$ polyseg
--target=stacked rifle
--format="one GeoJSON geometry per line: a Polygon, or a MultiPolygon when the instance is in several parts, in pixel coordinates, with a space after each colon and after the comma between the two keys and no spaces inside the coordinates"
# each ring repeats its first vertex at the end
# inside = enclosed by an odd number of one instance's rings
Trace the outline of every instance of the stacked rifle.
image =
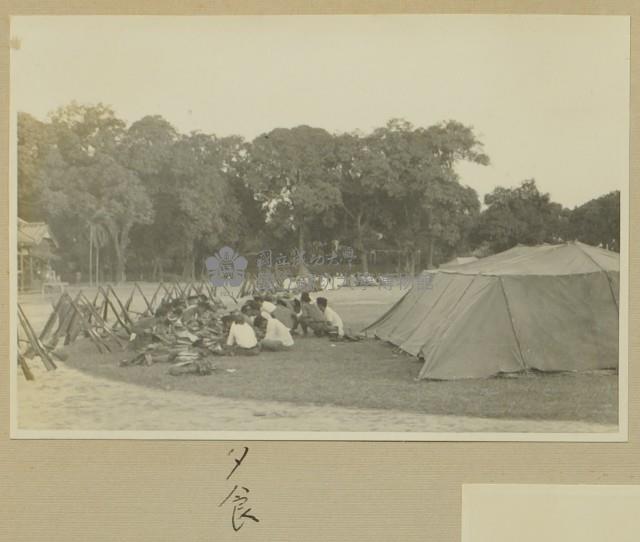
{"type": "Polygon", "coordinates": [[[38,357],[48,371],[57,368],[52,357],[64,358],[64,354],[55,349],[61,344],[69,345],[79,337],[84,337],[91,341],[100,354],[135,349],[134,357],[124,361],[121,365],[144,364],[148,365],[160,361],[174,361],[180,367],[169,372],[176,374],[191,372],[207,375],[213,368],[205,358],[220,350],[223,336],[222,317],[226,309],[209,283],[174,284],[160,283],[152,296],[148,298],[136,282],[127,300],[123,301],[112,286],[99,287],[91,301],[81,290],[74,296],[64,292],[56,303],[51,314],[39,335],[34,330],[26,316],[22,307],[18,304],[18,363],[27,379],[32,380],[34,376],[27,363],[27,359],[38,357]],[[143,300],[143,309],[133,307],[134,297],[143,300]]]}

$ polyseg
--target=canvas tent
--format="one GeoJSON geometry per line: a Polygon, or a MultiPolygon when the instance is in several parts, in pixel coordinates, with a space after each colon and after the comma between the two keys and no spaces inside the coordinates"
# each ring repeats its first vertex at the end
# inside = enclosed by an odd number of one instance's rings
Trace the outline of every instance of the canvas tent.
{"type": "Polygon", "coordinates": [[[382,317],[365,329],[366,333],[392,343],[408,353],[425,359],[419,374],[420,379],[451,379],[478,378],[530,370],[551,371],[581,371],[618,368],[619,254],[575,242],[563,244],[528,247],[519,245],[507,251],[454,268],[434,271],[430,289],[414,286],[382,317]]]}
{"type": "Polygon", "coordinates": [[[477,257],[472,256],[470,257],[457,257],[439,266],[440,269],[453,267],[472,262],[479,260],[477,257]]]}

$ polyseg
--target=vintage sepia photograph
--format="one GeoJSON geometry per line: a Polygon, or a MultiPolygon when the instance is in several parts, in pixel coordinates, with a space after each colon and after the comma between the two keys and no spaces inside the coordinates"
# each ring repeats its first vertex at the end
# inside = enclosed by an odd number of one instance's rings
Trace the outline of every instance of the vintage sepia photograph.
{"type": "Polygon", "coordinates": [[[618,16],[446,15],[334,16],[17,16],[11,18],[11,231],[12,284],[11,433],[13,438],[93,438],[385,440],[530,440],[623,441],[627,439],[627,373],[630,18],[618,16]]]}

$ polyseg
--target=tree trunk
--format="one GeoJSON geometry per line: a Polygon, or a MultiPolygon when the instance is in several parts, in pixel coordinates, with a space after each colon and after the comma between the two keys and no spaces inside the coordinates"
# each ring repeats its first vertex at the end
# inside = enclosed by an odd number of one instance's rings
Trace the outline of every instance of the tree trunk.
{"type": "Polygon", "coordinates": [[[368,254],[364,244],[363,236],[362,213],[357,216],[356,225],[356,236],[355,241],[356,247],[355,247],[361,259],[361,269],[364,274],[368,274],[368,254]]]}
{"type": "Polygon", "coordinates": [[[419,264],[420,258],[420,249],[416,249],[412,247],[407,247],[404,251],[404,272],[408,275],[415,276],[417,268],[419,264]]]}
{"type": "Polygon", "coordinates": [[[107,229],[111,236],[113,244],[115,260],[115,272],[114,281],[117,283],[126,282],[126,272],[125,268],[126,258],[126,252],[128,244],[128,228],[124,227],[120,232],[113,225],[107,229]]]}
{"type": "Polygon", "coordinates": [[[154,258],[152,272],[152,281],[158,281],[158,278],[161,282],[163,279],[163,272],[162,263],[160,259],[161,258],[154,258]]]}
{"type": "Polygon", "coordinates": [[[114,240],[115,262],[115,282],[118,283],[126,281],[125,264],[124,250],[119,240],[114,240]]]}
{"type": "Polygon", "coordinates": [[[434,266],[433,261],[434,249],[435,241],[434,237],[431,236],[429,239],[429,248],[427,265],[427,269],[432,269],[434,266]]]}
{"type": "Polygon", "coordinates": [[[429,239],[427,264],[426,265],[427,269],[432,269],[433,267],[434,243],[435,239],[432,233],[433,231],[433,224],[432,217],[433,219],[431,208],[428,208],[428,214],[427,222],[429,235],[428,238],[429,239]]]}
{"type": "Polygon", "coordinates": [[[94,225],[90,224],[89,243],[89,287],[93,286],[93,230],[93,226],[94,225]]]}
{"type": "Polygon", "coordinates": [[[155,258],[153,267],[152,276],[152,281],[160,281],[160,282],[164,281],[164,272],[162,260],[161,258],[155,258]]]}
{"type": "Polygon", "coordinates": [[[304,252],[304,222],[301,222],[298,228],[298,275],[304,275],[306,271],[303,258],[304,252]]]}
{"type": "Polygon", "coordinates": [[[125,253],[126,247],[123,246],[121,240],[116,238],[113,242],[113,246],[116,258],[116,266],[115,279],[116,285],[127,280],[124,264],[125,260],[125,253]]]}
{"type": "Polygon", "coordinates": [[[186,249],[185,259],[183,265],[183,270],[182,274],[183,278],[187,281],[193,281],[195,273],[195,254],[194,243],[191,243],[190,248],[186,249]]]}

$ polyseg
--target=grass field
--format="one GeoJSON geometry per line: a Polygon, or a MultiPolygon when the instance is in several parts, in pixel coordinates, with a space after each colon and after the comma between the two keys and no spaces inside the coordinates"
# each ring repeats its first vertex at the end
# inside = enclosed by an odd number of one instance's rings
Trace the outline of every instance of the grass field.
{"type": "MultiPolygon", "coordinates": [[[[394,409],[421,413],[511,419],[564,420],[611,424],[617,424],[618,396],[618,375],[572,374],[541,374],[510,378],[439,382],[415,381],[421,362],[377,340],[333,343],[326,338],[298,338],[292,351],[283,353],[264,353],[255,357],[221,357],[214,360],[219,369],[236,369],[232,372],[220,370],[209,376],[190,375],[175,377],[167,374],[167,365],[120,367],[117,362],[133,355],[129,351],[100,355],[88,340],[83,339],[68,347],[68,365],[104,378],[119,380],[162,389],[170,389],[229,398],[284,401],[300,404],[333,405],[348,407],[394,409]]],[[[358,329],[385,311],[401,293],[368,289],[329,291],[327,296],[349,326],[358,329]]]]}

